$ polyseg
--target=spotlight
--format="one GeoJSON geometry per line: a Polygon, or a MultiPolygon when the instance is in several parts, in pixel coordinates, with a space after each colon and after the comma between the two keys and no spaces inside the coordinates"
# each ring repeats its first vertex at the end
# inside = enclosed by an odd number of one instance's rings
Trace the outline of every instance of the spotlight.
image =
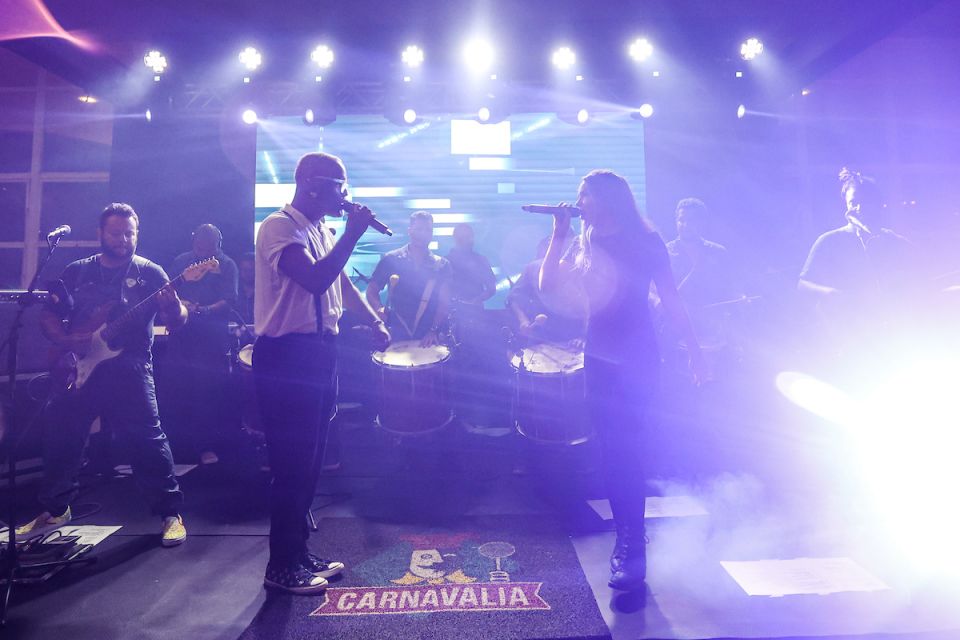
{"type": "Polygon", "coordinates": [[[738,119],[743,119],[746,113],[746,108],[744,104],[740,104],[737,108],[736,115],[738,119]]]}
{"type": "Polygon", "coordinates": [[[586,124],[590,118],[590,114],[587,109],[580,109],[576,115],[576,119],[579,124],[586,124]]]}
{"type": "Polygon", "coordinates": [[[485,40],[475,39],[470,41],[464,46],[463,53],[465,63],[472,72],[481,73],[488,71],[492,67],[495,57],[495,53],[491,44],[485,40]]]}
{"type": "Polygon", "coordinates": [[[415,109],[411,108],[406,108],[403,113],[403,119],[406,124],[414,124],[417,119],[417,113],[415,109]]]}
{"type": "Polygon", "coordinates": [[[96,104],[99,100],[95,96],[87,94],[78,97],[78,100],[83,103],[90,104],[96,104]]]}
{"type": "Polygon", "coordinates": [[[554,51],[552,55],[552,63],[557,69],[564,70],[570,69],[572,67],[576,64],[576,54],[570,47],[561,47],[554,51]]]}
{"type": "Polygon", "coordinates": [[[654,113],[654,108],[652,104],[648,103],[644,103],[638,109],[637,113],[641,118],[646,119],[650,118],[654,113]]]}
{"type": "Polygon", "coordinates": [[[160,75],[164,73],[168,65],[166,57],[156,50],[151,50],[144,56],[143,61],[146,67],[152,70],[155,75],[160,75]]]}
{"type": "Polygon", "coordinates": [[[314,110],[311,108],[307,108],[304,112],[303,119],[304,123],[308,125],[314,125],[316,118],[314,110]]]}
{"type": "Polygon", "coordinates": [[[147,108],[144,114],[144,115],[146,122],[151,123],[153,118],[153,115],[151,109],[147,108]]]}
{"type": "Polygon", "coordinates": [[[485,123],[489,122],[491,116],[491,112],[489,108],[485,106],[479,108],[477,114],[477,118],[481,123],[485,123]]]}
{"type": "Polygon", "coordinates": [[[243,111],[241,116],[242,120],[245,124],[252,125],[258,122],[258,115],[256,111],[248,108],[243,111]]]}
{"type": "Polygon", "coordinates": [[[415,68],[420,67],[424,60],[424,51],[415,45],[410,45],[405,48],[401,55],[401,58],[404,65],[409,68],[415,68]]]}
{"type": "Polygon", "coordinates": [[[330,68],[334,61],[334,53],[332,49],[325,45],[319,45],[311,53],[311,59],[319,68],[324,69],[330,68]]]}
{"type": "Polygon", "coordinates": [[[239,62],[249,71],[254,71],[260,67],[262,63],[262,57],[260,53],[256,48],[250,46],[241,51],[238,57],[239,62]]]}
{"type": "Polygon", "coordinates": [[[628,50],[629,56],[636,62],[640,63],[645,61],[653,55],[654,49],[652,44],[646,38],[638,38],[629,45],[628,50]]]}
{"type": "Polygon", "coordinates": [[[740,56],[747,61],[753,60],[762,54],[764,49],[763,43],[758,38],[752,37],[741,44],[740,51],[740,56]]]}

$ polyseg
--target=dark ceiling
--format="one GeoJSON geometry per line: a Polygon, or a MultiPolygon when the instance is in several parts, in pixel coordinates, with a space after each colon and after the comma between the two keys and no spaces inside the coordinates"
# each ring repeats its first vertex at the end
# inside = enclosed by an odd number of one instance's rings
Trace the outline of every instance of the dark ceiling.
{"type": "MultiPolygon", "coordinates": [[[[426,50],[430,66],[449,67],[456,44],[475,25],[484,25],[504,50],[505,66],[502,73],[520,81],[540,81],[549,74],[548,52],[562,40],[577,48],[586,73],[598,78],[617,79],[628,71],[624,45],[639,34],[647,36],[674,60],[704,70],[735,63],[738,43],[750,35],[759,35],[773,54],[802,81],[812,80],[941,1],[937,0],[597,0],[593,2],[564,0],[385,1],[351,0],[47,0],[49,10],[65,29],[98,43],[100,50],[90,54],[61,39],[33,38],[8,41],[3,45],[81,86],[91,88],[138,67],[144,51],[160,47],[171,61],[171,71],[182,82],[203,82],[209,69],[230,58],[243,46],[253,42],[263,50],[266,60],[264,73],[277,80],[292,79],[317,41],[330,42],[337,53],[337,70],[355,80],[383,80],[404,45],[415,41],[426,50]]],[[[32,0],[4,0],[4,4],[33,5],[32,0]]]]}

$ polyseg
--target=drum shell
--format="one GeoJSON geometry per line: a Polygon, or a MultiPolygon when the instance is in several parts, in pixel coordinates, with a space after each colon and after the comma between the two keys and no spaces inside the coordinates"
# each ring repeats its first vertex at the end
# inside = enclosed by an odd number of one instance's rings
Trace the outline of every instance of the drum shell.
{"type": "Polygon", "coordinates": [[[409,436],[425,435],[443,428],[452,421],[452,412],[447,390],[446,369],[450,357],[448,352],[439,362],[409,366],[385,364],[374,353],[374,362],[378,369],[377,378],[379,407],[377,420],[384,430],[398,435],[409,436]]]}
{"type": "Polygon", "coordinates": [[[584,372],[582,367],[562,371],[536,372],[514,365],[516,384],[514,398],[514,422],[518,432],[533,441],[546,444],[571,445],[580,444],[590,439],[591,431],[586,417],[584,372]]]}

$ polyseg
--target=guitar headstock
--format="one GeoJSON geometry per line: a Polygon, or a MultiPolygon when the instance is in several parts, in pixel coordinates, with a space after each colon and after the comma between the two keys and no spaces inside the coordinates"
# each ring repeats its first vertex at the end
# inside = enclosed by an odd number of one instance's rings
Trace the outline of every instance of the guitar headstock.
{"type": "Polygon", "coordinates": [[[200,280],[203,276],[210,272],[219,273],[220,269],[219,261],[213,256],[190,265],[183,271],[182,275],[183,281],[192,282],[200,280]]]}

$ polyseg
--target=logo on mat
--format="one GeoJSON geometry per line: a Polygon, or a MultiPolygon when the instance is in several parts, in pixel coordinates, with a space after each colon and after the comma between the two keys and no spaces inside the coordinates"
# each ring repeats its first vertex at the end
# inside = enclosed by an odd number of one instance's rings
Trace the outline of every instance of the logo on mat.
{"type": "Polygon", "coordinates": [[[511,572],[518,572],[519,566],[513,557],[517,550],[512,543],[500,541],[479,542],[471,534],[402,535],[403,541],[356,567],[355,571],[373,586],[328,588],[323,603],[309,615],[326,616],[447,612],[547,610],[551,607],[539,594],[542,582],[513,581],[511,572]]]}

